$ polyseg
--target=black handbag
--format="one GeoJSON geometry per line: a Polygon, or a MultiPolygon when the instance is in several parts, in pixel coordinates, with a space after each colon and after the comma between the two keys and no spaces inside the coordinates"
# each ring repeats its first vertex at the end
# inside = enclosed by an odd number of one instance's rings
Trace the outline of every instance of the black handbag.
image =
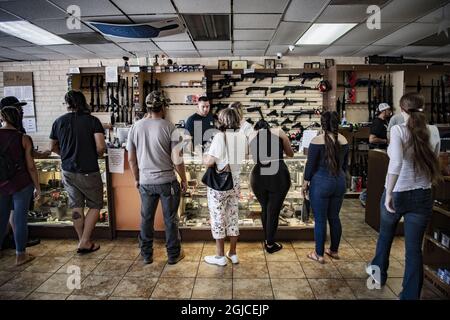
{"type": "MultiPolygon", "coordinates": [[[[202,182],[207,186],[217,191],[227,191],[233,189],[234,186],[232,176],[230,169],[229,164],[221,170],[217,170],[217,164],[214,164],[214,166],[208,168],[202,178],[202,182]]],[[[226,134],[224,132],[225,148],[228,159],[228,154],[226,138],[226,134]]]]}

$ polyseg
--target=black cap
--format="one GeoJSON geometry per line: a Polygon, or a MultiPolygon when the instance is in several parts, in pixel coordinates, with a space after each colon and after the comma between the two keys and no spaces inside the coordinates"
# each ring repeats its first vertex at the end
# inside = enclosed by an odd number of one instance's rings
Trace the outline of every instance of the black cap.
{"type": "Polygon", "coordinates": [[[20,107],[25,105],[28,103],[24,102],[20,102],[16,97],[12,96],[8,96],[1,99],[0,104],[0,108],[2,108],[8,106],[20,107]]]}

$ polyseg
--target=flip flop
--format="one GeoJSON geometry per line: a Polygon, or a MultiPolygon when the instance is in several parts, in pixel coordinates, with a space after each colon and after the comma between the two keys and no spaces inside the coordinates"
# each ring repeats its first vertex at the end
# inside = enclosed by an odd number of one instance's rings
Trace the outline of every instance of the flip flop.
{"type": "Polygon", "coordinates": [[[339,260],[340,258],[337,252],[336,253],[331,251],[332,250],[327,249],[326,251],[325,249],[325,254],[326,254],[330,257],[336,260],[339,260]]]}
{"type": "Polygon", "coordinates": [[[94,252],[100,249],[100,245],[96,246],[93,242],[90,248],[78,248],[77,251],[78,254],[85,254],[94,252]]]}
{"type": "Polygon", "coordinates": [[[321,264],[324,264],[325,262],[324,258],[319,257],[315,252],[310,252],[307,256],[308,258],[321,264]]]}
{"type": "Polygon", "coordinates": [[[20,266],[28,263],[34,260],[36,257],[32,255],[27,255],[27,259],[24,260],[19,263],[16,263],[16,266],[20,266]]]}

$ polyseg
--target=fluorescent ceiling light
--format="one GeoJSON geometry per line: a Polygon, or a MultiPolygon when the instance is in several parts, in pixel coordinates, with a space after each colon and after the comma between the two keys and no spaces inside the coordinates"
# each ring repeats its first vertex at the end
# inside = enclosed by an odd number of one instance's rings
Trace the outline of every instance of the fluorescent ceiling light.
{"type": "Polygon", "coordinates": [[[296,45],[326,45],[330,44],[353,28],[358,24],[356,23],[345,23],[347,24],[339,23],[316,23],[311,26],[303,35],[297,42],[296,45]]]}
{"type": "Polygon", "coordinates": [[[71,44],[71,43],[62,38],[26,21],[21,20],[21,21],[0,22],[0,31],[4,32],[11,35],[22,39],[38,45],[48,45],[67,44],[71,44]]]}

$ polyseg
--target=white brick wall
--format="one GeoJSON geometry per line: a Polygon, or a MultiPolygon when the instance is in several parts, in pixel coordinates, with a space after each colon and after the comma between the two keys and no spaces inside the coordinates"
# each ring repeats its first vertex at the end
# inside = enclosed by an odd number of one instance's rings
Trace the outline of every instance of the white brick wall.
{"type": "MultiPolygon", "coordinates": [[[[67,89],[67,73],[69,68],[74,66],[83,67],[94,67],[102,65],[107,66],[122,65],[124,60],[118,59],[86,59],[82,60],[41,61],[11,62],[4,62],[0,63],[0,97],[4,97],[3,82],[3,72],[11,71],[22,72],[33,72],[34,92],[37,126],[38,132],[31,135],[36,145],[41,149],[46,148],[51,127],[54,120],[65,112],[62,102],[67,89]]],[[[304,62],[324,62],[324,58],[334,58],[336,64],[364,64],[363,58],[347,57],[284,57],[279,61],[287,68],[301,68],[304,62]]],[[[214,58],[207,58],[171,59],[179,64],[200,64],[205,65],[210,68],[217,68],[217,63],[218,59],[239,60],[248,60],[250,65],[254,63],[264,64],[265,57],[218,57],[214,58]]],[[[131,59],[130,63],[136,63],[136,59],[131,59]]]]}

